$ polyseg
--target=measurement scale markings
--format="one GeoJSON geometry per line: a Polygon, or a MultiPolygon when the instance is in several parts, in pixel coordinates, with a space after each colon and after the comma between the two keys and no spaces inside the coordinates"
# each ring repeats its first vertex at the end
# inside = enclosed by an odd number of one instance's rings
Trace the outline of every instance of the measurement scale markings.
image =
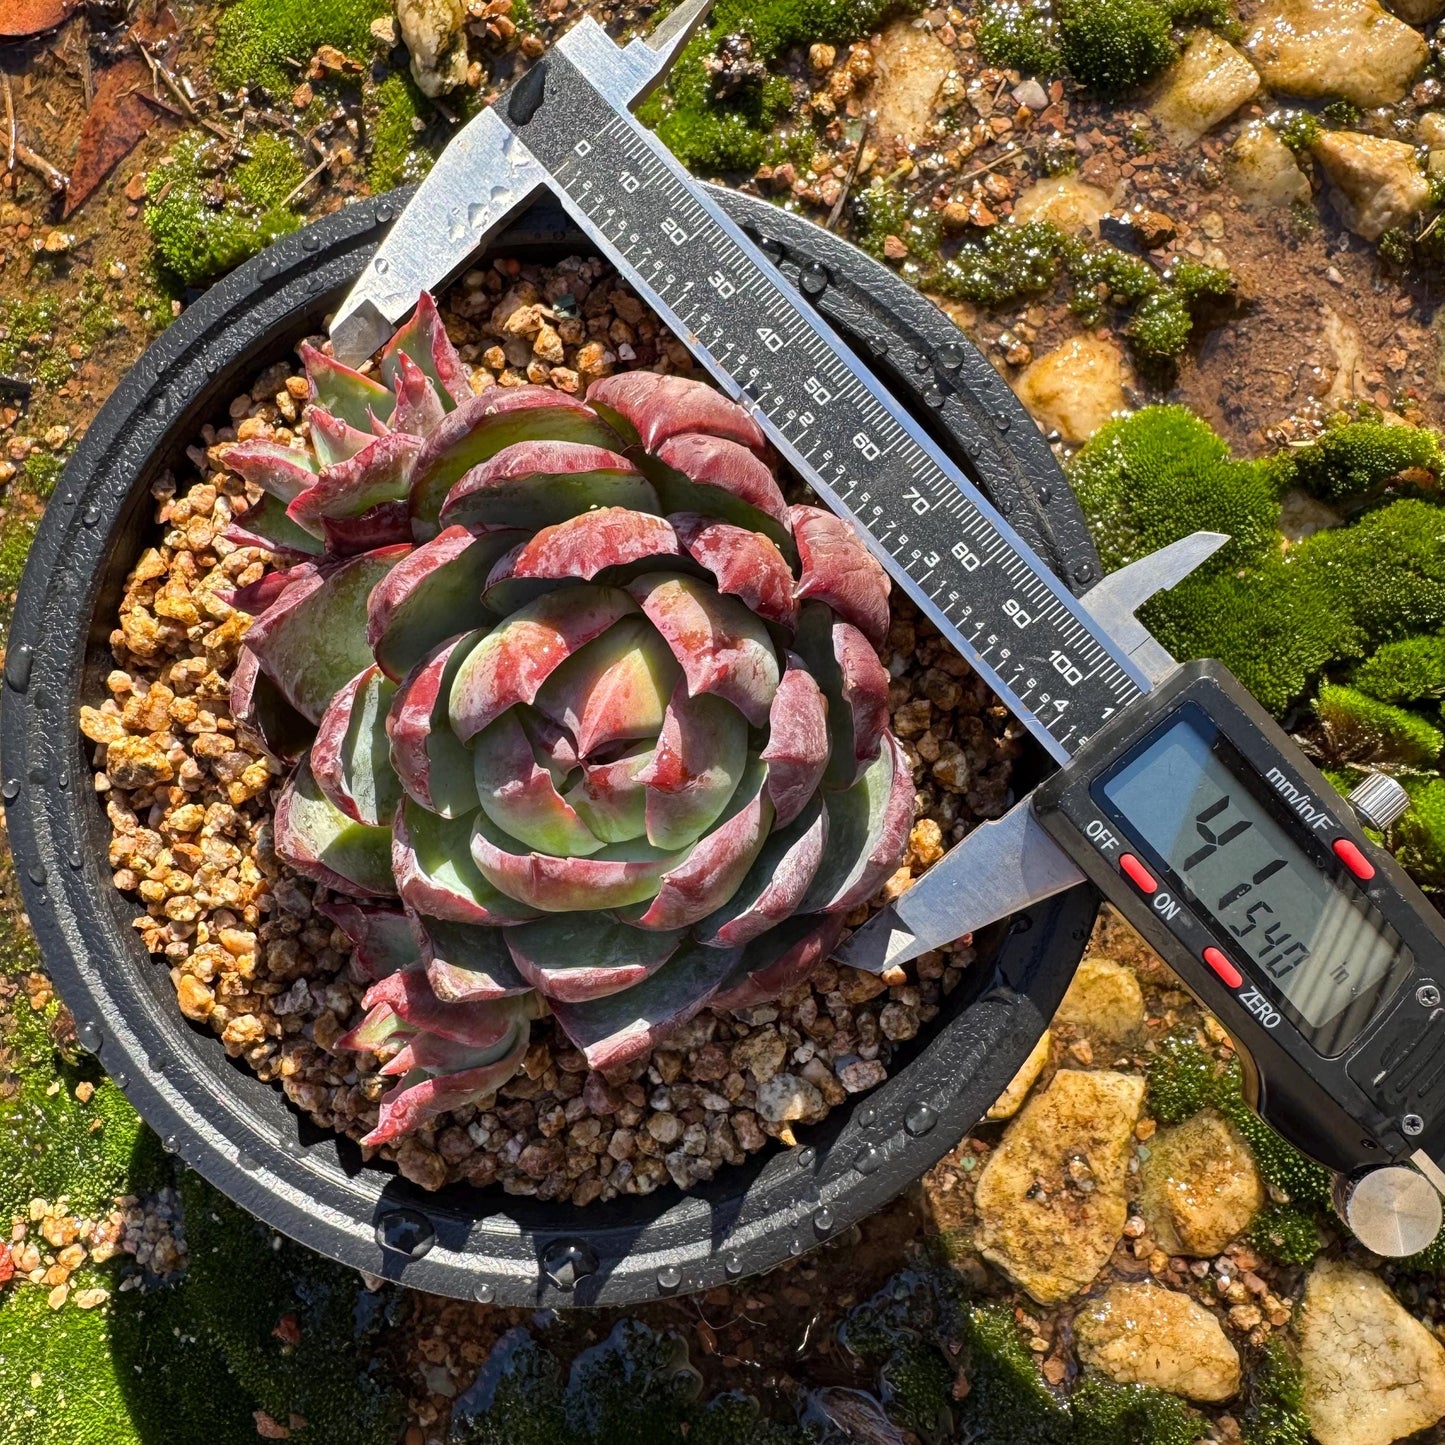
{"type": "MultiPolygon", "coordinates": [[[[696,336],[723,384],[747,397],[784,452],[823,493],[845,508],[860,491],[876,529],[868,538],[905,588],[978,660],[997,653],[1009,683],[994,665],[982,670],[1005,700],[1019,698],[1012,684],[1028,678],[1024,696],[1033,696],[1041,676],[1072,696],[1054,700],[1057,727],[1063,707],[1074,704],[1098,721],[1148,687],[1052,586],[1009,528],[921,432],[891,410],[846,352],[739,243],[729,223],[696,197],[654,140],[611,106],[564,56],[555,52],[549,63],[548,100],[569,113],[571,132],[597,137],[569,147],[567,137],[542,125],[525,133],[526,142],[555,178],[576,218],[627,264],[641,288],[680,334],[696,336]],[[658,256],[644,235],[650,227],[677,248],[676,267],[661,278],[662,259],[645,269],[632,258],[658,256]],[[980,616],[970,643],[950,620],[950,613],[975,614],[980,616]],[[720,300],[730,306],[734,333],[709,308],[720,300]],[[692,277],[681,284],[688,269],[701,270],[705,286],[692,277]],[[609,220],[623,239],[608,242],[609,220]],[[763,343],[751,355],[752,335],[763,343]]],[[[1061,736],[1019,703],[1019,715],[1056,758],[1067,758],[1077,722],[1061,736]]]]}

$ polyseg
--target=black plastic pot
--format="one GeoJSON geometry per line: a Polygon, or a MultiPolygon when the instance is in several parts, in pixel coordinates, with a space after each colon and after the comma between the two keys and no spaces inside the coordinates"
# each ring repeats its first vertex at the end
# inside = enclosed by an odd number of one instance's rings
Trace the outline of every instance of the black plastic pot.
{"type": "MultiPolygon", "coordinates": [[[[50,972],[76,1018],[79,1043],[94,1052],[170,1150],[275,1229],[353,1266],[436,1293],[511,1304],[616,1304],[701,1288],[765,1269],[846,1229],[902,1191],[973,1127],[1028,1054],[1060,999],[1088,936],[1098,900],[1085,887],[1017,917],[980,941],[980,959],[925,1033],[904,1047],[886,1084],[835,1109],[797,1148],[766,1151],[686,1196],[671,1188],[582,1209],[463,1186],[428,1194],[293,1112],[282,1094],[227,1058],[217,1038],[182,1018],[166,968],[145,954],[105,865],[108,829],[77,728],[78,707],[103,697],[110,628],[126,574],[152,533],[150,483],[258,372],[322,326],[407,198],[402,192],[357,204],[280,242],[207,293],[152,346],[111,397],[71,459],[33,545],[10,632],[0,732],[0,772],[20,884],[50,972]]],[[[1076,503],[1037,429],[993,370],[943,315],[885,269],[821,229],[748,196],[717,190],[724,207],[759,238],[814,304],[854,339],[1041,553],[1080,589],[1098,566],[1076,503]]],[[[496,242],[495,253],[540,259],[589,249],[560,211],[538,206],[496,242]]],[[[1023,763],[1021,785],[1048,766],[1039,752],[1023,763]]]]}

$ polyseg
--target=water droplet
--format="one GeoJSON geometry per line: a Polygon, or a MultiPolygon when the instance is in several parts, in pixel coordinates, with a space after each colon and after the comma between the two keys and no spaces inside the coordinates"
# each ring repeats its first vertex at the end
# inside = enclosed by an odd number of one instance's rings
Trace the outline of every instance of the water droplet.
{"type": "Polygon", "coordinates": [[[724,1267],[727,1274],[734,1276],[739,1275],[742,1271],[742,1261],[736,1253],[731,1253],[724,1258],[724,1267]]]}
{"type": "Polygon", "coordinates": [[[11,649],[7,655],[5,670],[6,680],[13,690],[23,693],[28,686],[33,662],[33,649],[28,645],[23,644],[11,649]]]}
{"type": "Polygon", "coordinates": [[[309,253],[315,253],[320,248],[320,239],[314,232],[308,229],[302,233],[301,243],[302,249],[309,253]]]}
{"type": "Polygon", "coordinates": [[[378,273],[383,274],[387,273],[390,268],[388,259],[384,256],[379,255],[375,257],[373,264],[374,268],[378,273]]]}
{"type": "Polygon", "coordinates": [[[794,1256],[800,1255],[803,1251],[803,1242],[800,1237],[794,1236],[789,1242],[789,1253],[794,1256]]]}
{"type": "Polygon", "coordinates": [[[570,1293],[581,1280],[595,1273],[599,1263],[596,1253],[589,1244],[575,1240],[561,1239],[552,1242],[543,1252],[540,1261],[544,1274],[560,1290],[570,1293]]]}
{"type": "Polygon", "coordinates": [[[236,1162],[240,1168],[247,1172],[256,1172],[260,1167],[260,1161],[254,1154],[244,1148],[237,1151],[236,1162]]]}
{"type": "Polygon", "coordinates": [[[495,1288],[490,1282],[482,1281],[473,1286],[471,1293],[473,1299],[478,1303],[489,1304],[495,1299],[495,1288]]]}
{"type": "Polygon", "coordinates": [[[123,1090],[127,1087],[130,1081],[128,1073],[119,1070],[111,1075],[112,1082],[119,1088],[123,1090]]]}
{"type": "Polygon", "coordinates": [[[49,771],[44,765],[38,764],[29,769],[28,777],[31,782],[37,784],[46,784],[49,780],[49,771]]]}
{"type": "Polygon", "coordinates": [[[816,1159],[816,1149],[811,1146],[804,1146],[797,1151],[796,1156],[797,1164],[802,1168],[810,1168],[816,1159]]]}
{"type": "Polygon", "coordinates": [[[853,1162],[853,1167],[859,1172],[866,1175],[875,1172],[884,1162],[884,1157],[880,1150],[870,1145],[861,1150],[853,1162]]]}
{"type": "Polygon", "coordinates": [[[935,1110],[926,1103],[918,1102],[911,1106],[905,1114],[905,1128],[909,1134],[918,1137],[930,1132],[939,1120],[935,1110]]]}
{"type": "Polygon", "coordinates": [[[45,711],[49,709],[52,700],[48,690],[37,686],[32,697],[32,705],[36,711],[45,711]]]}
{"type": "Polygon", "coordinates": [[[1052,488],[1046,485],[1039,485],[1036,489],[1036,494],[1041,504],[1047,505],[1052,499],[1053,494],[1052,488]]]}
{"type": "Polygon", "coordinates": [[[489,198],[495,204],[500,204],[510,199],[512,194],[511,189],[505,185],[497,184],[490,187],[489,198]]]}
{"type": "Polygon", "coordinates": [[[12,801],[20,794],[21,784],[17,778],[7,778],[0,789],[5,801],[12,801]]]}
{"type": "Polygon", "coordinates": [[[997,426],[1000,431],[1005,431],[1009,430],[1011,423],[1011,418],[1008,413],[1001,411],[995,414],[995,421],[997,426]]]}
{"type": "Polygon", "coordinates": [[[468,207],[467,216],[469,224],[474,228],[480,227],[488,216],[490,208],[484,202],[474,202],[468,207]]]}
{"type": "Polygon", "coordinates": [[[665,1290],[675,1290],[681,1282],[681,1271],[674,1266],[668,1265],[658,1269],[656,1277],[659,1288],[665,1290]]]}
{"type": "Polygon", "coordinates": [[[392,206],[388,203],[384,201],[376,205],[374,214],[378,223],[384,224],[390,221],[394,214],[392,206]]]}
{"type": "Polygon", "coordinates": [[[951,370],[956,370],[961,366],[963,359],[963,353],[960,347],[950,345],[943,348],[939,353],[939,360],[944,368],[951,370]]]}
{"type": "Polygon", "coordinates": [[[436,1241],[436,1230],[429,1218],[419,1210],[411,1207],[403,1207],[390,1210],[377,1219],[374,1234],[377,1244],[385,1251],[419,1259],[429,1252],[436,1241]]]}
{"type": "Polygon", "coordinates": [[[29,879],[37,886],[42,886],[48,881],[48,871],[42,863],[36,863],[27,870],[29,879]]]}
{"type": "Polygon", "coordinates": [[[60,789],[66,789],[69,785],[69,776],[67,771],[63,770],[57,774],[57,784],[60,789]]]}
{"type": "Polygon", "coordinates": [[[99,1051],[103,1041],[103,1035],[97,1020],[84,1020],[76,1026],[76,1038],[81,1047],[92,1053],[99,1051]]]}
{"type": "Polygon", "coordinates": [[[175,1154],[179,1143],[179,1138],[174,1132],[163,1137],[162,1142],[165,1152],[175,1154]]]}
{"type": "Polygon", "coordinates": [[[826,1206],[816,1211],[813,1220],[814,1228],[820,1233],[825,1233],[831,1229],[834,1223],[834,1216],[831,1210],[826,1206]]]}
{"type": "Polygon", "coordinates": [[[930,389],[924,393],[924,400],[927,406],[933,409],[939,409],[943,407],[945,400],[943,393],[936,389],[930,389]]]}
{"type": "Polygon", "coordinates": [[[866,1103],[858,1112],[858,1121],[861,1127],[871,1127],[876,1121],[879,1113],[875,1105],[866,1103]]]}
{"type": "Polygon", "coordinates": [[[67,860],[72,869],[79,871],[83,867],[84,861],[82,854],[77,850],[72,850],[69,854],[67,860]]]}
{"type": "Polygon", "coordinates": [[[170,1065],[170,1061],[166,1056],[160,1055],[150,1056],[148,1063],[152,1072],[162,1074],[166,1073],[170,1065]]]}

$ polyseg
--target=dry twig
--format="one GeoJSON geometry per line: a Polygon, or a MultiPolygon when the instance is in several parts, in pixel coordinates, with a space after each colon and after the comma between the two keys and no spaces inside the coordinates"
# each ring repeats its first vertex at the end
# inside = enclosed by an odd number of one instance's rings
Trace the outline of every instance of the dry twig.
{"type": "Polygon", "coordinates": [[[17,139],[13,142],[15,158],[45,179],[51,190],[57,193],[65,191],[68,185],[67,176],[55,166],[24,143],[17,139]]]}
{"type": "Polygon", "coordinates": [[[858,174],[866,145],[869,124],[865,121],[859,135],[853,160],[845,179],[842,189],[827,218],[824,229],[831,231],[840,218],[848,196],[858,174]]]}
{"type": "Polygon", "coordinates": [[[8,136],[8,150],[7,171],[14,171],[17,155],[17,131],[12,89],[8,72],[0,68],[0,84],[3,88],[8,136]]]}

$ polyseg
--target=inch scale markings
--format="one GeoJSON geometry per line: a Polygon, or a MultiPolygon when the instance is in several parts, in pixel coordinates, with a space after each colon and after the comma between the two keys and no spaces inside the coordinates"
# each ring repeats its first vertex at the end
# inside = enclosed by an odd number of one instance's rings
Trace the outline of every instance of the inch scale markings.
{"type": "Polygon", "coordinates": [[[892,575],[944,631],[1053,756],[1063,762],[1107,719],[1149,690],[1148,681],[1095,627],[1072,595],[822,320],[803,310],[786,284],[734,225],[693,193],[690,180],[653,137],[599,92],[567,55],[555,50],[547,60],[546,99],[537,115],[566,114],[566,125],[524,124],[513,128],[555,182],[560,200],[682,339],[690,341],[725,388],[749,406],[779,449],[824,497],[862,522],[864,539],[892,575]]]}

